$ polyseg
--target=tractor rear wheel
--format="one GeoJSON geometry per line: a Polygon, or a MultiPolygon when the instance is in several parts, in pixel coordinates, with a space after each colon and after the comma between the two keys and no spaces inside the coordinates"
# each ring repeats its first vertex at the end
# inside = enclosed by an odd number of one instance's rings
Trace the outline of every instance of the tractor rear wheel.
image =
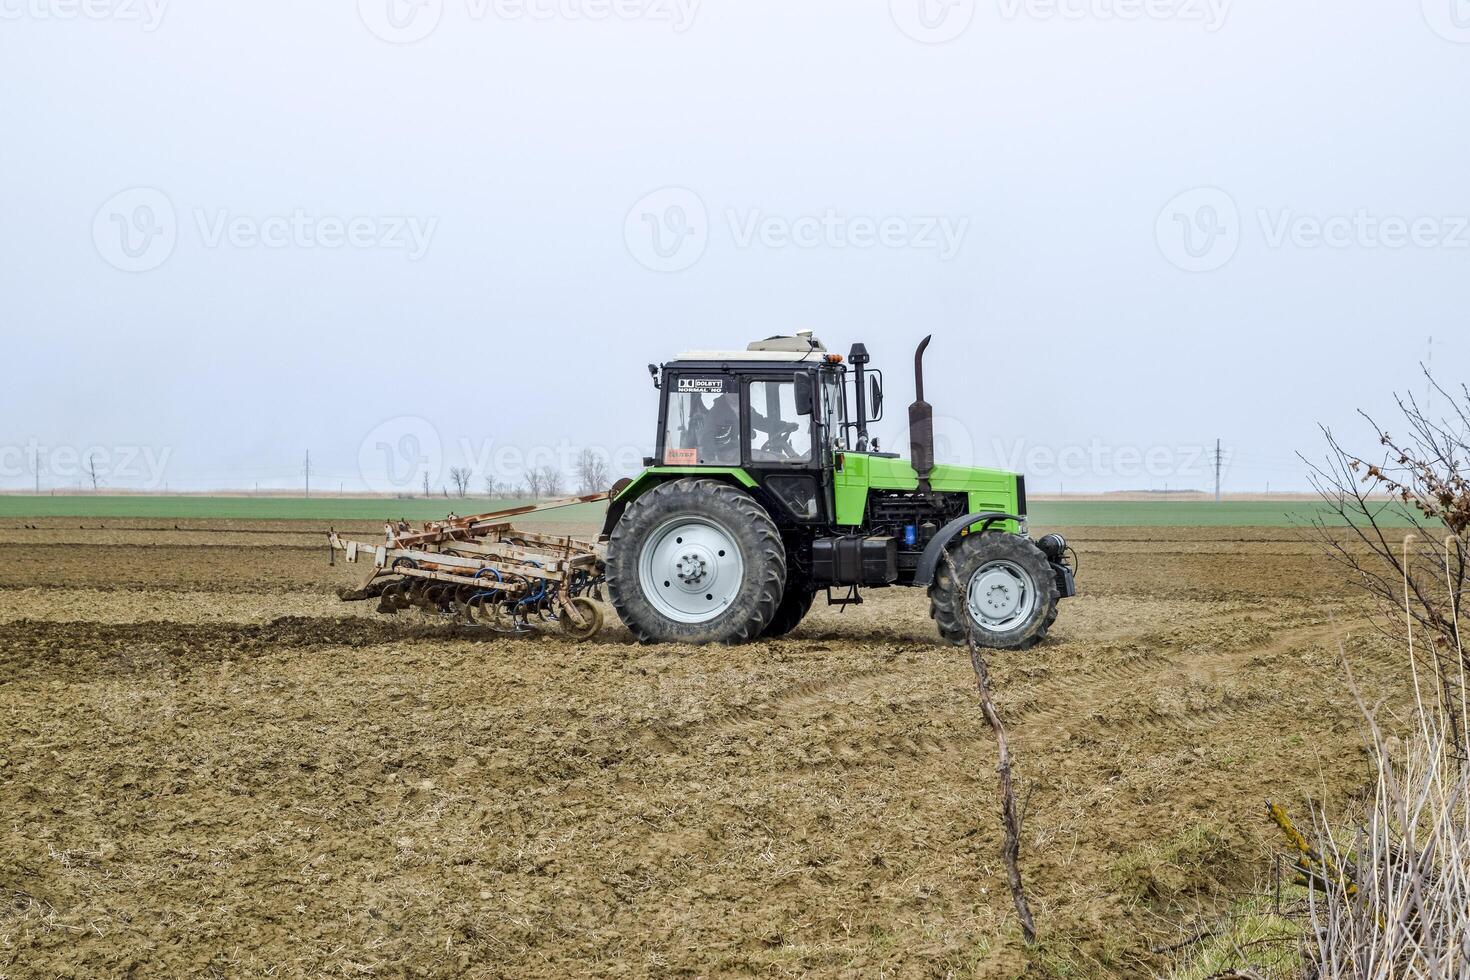
{"type": "Polygon", "coordinates": [[[1055,574],[1045,554],[1029,539],[1013,534],[991,532],[966,537],[950,553],[952,561],[942,561],[930,591],[931,613],[943,638],[954,645],[967,645],[972,625],[976,644],[986,648],[1010,650],[1029,649],[1045,639],[1059,598],[1055,574]]]}
{"type": "Polygon", "coordinates": [[[628,508],[611,535],[607,570],[609,595],[619,616],[640,643],[740,644],[757,639],[775,619],[787,582],[787,556],[779,531],[767,512],[746,492],[715,480],[692,478],[665,483],[644,494],[628,508]]]}
{"type": "Polygon", "coordinates": [[[802,583],[788,583],[785,593],[773,619],[762,635],[765,638],[776,638],[786,636],[797,628],[810,612],[817,594],[815,590],[802,583]]]}

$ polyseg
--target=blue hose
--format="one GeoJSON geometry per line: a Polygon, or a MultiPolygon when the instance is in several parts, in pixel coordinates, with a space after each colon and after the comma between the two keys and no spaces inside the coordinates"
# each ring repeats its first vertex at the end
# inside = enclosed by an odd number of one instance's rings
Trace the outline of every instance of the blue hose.
{"type": "MultiPolygon", "coordinates": [[[[539,589],[536,595],[527,597],[518,603],[518,607],[524,605],[537,603],[546,597],[547,591],[547,584],[545,579],[538,579],[539,589]]],[[[544,567],[540,563],[533,561],[525,562],[538,568],[544,567]]]]}
{"type": "MultiPolygon", "coordinates": [[[[483,590],[473,595],[469,601],[472,602],[484,598],[492,598],[500,593],[500,589],[493,589],[491,590],[483,590]]],[[[492,568],[484,568],[475,574],[474,578],[478,579],[482,576],[489,574],[494,575],[497,581],[503,583],[503,579],[499,572],[492,568]]]]}

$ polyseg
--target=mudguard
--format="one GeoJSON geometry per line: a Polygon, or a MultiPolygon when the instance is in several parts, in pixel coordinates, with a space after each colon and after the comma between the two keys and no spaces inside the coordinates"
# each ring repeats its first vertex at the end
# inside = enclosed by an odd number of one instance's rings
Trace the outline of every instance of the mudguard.
{"type": "Polygon", "coordinates": [[[997,523],[1013,522],[1024,523],[1025,518],[1014,515],[995,512],[980,512],[961,517],[946,525],[930,542],[921,556],[914,584],[920,587],[928,587],[933,583],[939,564],[953,539],[969,528],[981,525],[980,533],[984,533],[997,523]]]}

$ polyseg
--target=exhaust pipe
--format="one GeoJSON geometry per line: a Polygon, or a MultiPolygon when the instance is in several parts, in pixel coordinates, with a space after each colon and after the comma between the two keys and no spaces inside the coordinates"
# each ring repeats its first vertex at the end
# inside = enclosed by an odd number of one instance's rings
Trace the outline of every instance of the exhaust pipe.
{"type": "Polygon", "coordinates": [[[915,372],[916,400],[909,408],[910,437],[912,464],[917,474],[919,490],[926,493],[931,492],[930,479],[934,465],[934,433],[933,408],[924,398],[923,356],[932,339],[932,334],[922,341],[915,354],[915,372]]]}
{"type": "Polygon", "coordinates": [[[852,346],[848,359],[854,368],[855,378],[857,439],[856,452],[867,453],[870,443],[868,424],[868,409],[866,383],[866,366],[872,360],[864,344],[857,343],[852,346]]]}

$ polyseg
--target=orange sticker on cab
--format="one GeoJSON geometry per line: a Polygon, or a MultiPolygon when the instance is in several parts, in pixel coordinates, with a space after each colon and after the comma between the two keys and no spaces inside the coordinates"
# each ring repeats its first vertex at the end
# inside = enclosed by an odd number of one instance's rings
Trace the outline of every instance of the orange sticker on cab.
{"type": "Polygon", "coordinates": [[[698,464],[698,449],[685,449],[667,448],[665,455],[665,464],[672,466],[692,466],[698,464]]]}

